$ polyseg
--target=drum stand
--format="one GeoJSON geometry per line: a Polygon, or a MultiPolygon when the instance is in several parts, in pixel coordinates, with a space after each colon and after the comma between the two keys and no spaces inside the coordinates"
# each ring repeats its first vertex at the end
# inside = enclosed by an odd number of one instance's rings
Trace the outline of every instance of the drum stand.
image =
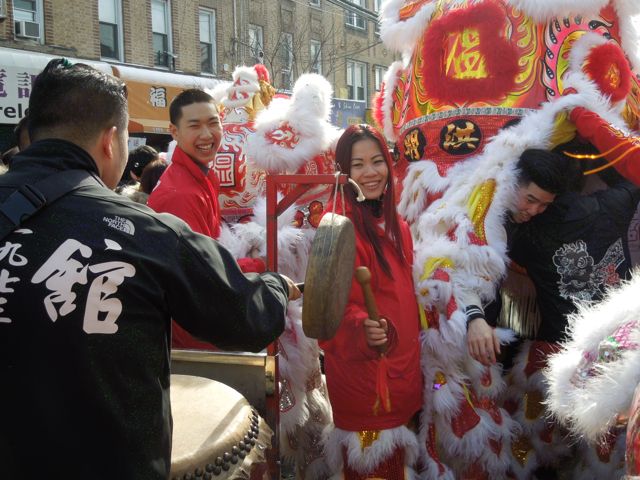
{"type": "MultiPolygon", "coordinates": [[[[278,259],[277,254],[277,218],[298,199],[316,185],[337,184],[343,185],[348,182],[348,176],[344,174],[275,174],[266,176],[267,248],[267,270],[277,272],[278,259]],[[277,196],[279,185],[297,185],[278,202],[277,196]]],[[[267,347],[266,375],[267,379],[266,401],[266,421],[272,428],[274,432],[272,447],[267,453],[270,479],[280,479],[281,473],[281,464],[279,456],[280,426],[280,412],[279,405],[280,399],[278,365],[278,352],[277,341],[267,347]]]]}

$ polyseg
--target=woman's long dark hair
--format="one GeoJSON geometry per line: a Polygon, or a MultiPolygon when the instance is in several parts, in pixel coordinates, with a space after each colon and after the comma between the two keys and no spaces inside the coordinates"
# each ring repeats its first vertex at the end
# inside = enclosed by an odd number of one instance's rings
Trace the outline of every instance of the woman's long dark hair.
{"type": "MultiPolygon", "coordinates": [[[[402,238],[396,210],[393,174],[393,164],[391,155],[381,134],[374,127],[364,124],[350,126],[344,131],[337,144],[336,151],[336,163],[341,172],[350,175],[353,145],[361,140],[370,139],[377,143],[385,160],[389,170],[385,192],[382,199],[382,215],[385,227],[385,236],[392,244],[399,259],[405,259],[402,247],[402,238]]],[[[369,207],[357,201],[357,192],[351,184],[344,189],[344,200],[350,205],[353,212],[354,227],[361,237],[366,238],[373,247],[378,261],[387,275],[391,274],[389,265],[383,255],[381,238],[376,231],[378,221],[369,207]]]]}

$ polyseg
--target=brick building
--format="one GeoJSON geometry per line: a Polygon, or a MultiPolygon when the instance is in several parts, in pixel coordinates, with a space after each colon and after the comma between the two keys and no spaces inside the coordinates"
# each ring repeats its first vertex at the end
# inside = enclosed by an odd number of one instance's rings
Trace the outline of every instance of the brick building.
{"type": "Polygon", "coordinates": [[[84,61],[123,78],[130,85],[131,135],[146,137],[151,143],[166,140],[166,106],[180,89],[192,86],[212,87],[221,81],[229,81],[235,65],[264,63],[271,73],[273,86],[286,92],[301,73],[314,72],[324,75],[334,87],[336,100],[335,111],[345,113],[344,119],[337,117],[336,124],[363,120],[372,95],[378,88],[385,69],[395,59],[382,44],[378,35],[377,13],[382,0],[0,0],[0,150],[7,146],[13,125],[23,116],[28,104],[29,80],[43,67],[51,56],[63,56],[84,61]]]}

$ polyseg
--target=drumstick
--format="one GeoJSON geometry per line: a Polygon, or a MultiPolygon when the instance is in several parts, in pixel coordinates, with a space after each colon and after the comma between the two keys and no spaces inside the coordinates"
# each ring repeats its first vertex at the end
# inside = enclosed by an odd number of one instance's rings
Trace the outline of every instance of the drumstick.
{"type": "MultiPolygon", "coordinates": [[[[366,266],[356,267],[355,276],[361,287],[366,307],[369,317],[373,320],[377,321],[380,326],[380,319],[371,286],[370,282],[371,280],[371,274],[369,270],[366,266]]],[[[387,351],[387,343],[377,346],[376,348],[382,355],[387,351]]]]}

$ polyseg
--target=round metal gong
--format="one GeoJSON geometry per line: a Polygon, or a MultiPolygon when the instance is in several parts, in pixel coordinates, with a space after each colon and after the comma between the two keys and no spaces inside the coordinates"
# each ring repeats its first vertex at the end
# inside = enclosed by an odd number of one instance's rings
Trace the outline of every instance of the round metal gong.
{"type": "Polygon", "coordinates": [[[305,278],[302,316],[303,330],[308,337],[320,340],[332,339],[340,325],[348,299],[353,279],[355,256],[355,231],[352,223],[347,217],[327,212],[320,221],[313,241],[305,278]]]}

